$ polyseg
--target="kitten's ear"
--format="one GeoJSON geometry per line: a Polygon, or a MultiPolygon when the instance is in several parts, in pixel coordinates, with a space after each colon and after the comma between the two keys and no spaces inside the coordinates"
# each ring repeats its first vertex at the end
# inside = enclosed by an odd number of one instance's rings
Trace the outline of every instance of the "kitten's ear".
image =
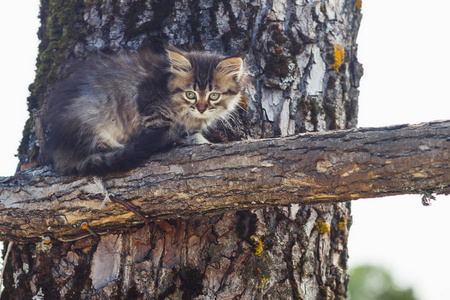
{"type": "Polygon", "coordinates": [[[188,72],[192,67],[188,59],[184,56],[183,55],[173,51],[167,50],[167,54],[170,62],[172,71],[179,72],[188,72]]]}
{"type": "Polygon", "coordinates": [[[216,68],[219,73],[225,76],[230,76],[234,77],[234,76],[239,80],[241,79],[244,73],[244,67],[242,58],[238,57],[232,57],[224,60],[219,63],[216,68]]]}

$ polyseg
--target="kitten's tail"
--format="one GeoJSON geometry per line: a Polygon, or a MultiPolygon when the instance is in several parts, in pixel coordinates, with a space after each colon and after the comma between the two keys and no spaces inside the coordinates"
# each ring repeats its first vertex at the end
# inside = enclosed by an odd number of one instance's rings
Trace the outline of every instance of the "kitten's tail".
{"type": "Polygon", "coordinates": [[[78,163],[75,173],[82,175],[105,175],[111,173],[129,171],[141,165],[153,154],[162,151],[170,146],[169,132],[169,128],[148,128],[135,137],[124,147],[114,151],[94,153],[86,157],[78,163]]]}

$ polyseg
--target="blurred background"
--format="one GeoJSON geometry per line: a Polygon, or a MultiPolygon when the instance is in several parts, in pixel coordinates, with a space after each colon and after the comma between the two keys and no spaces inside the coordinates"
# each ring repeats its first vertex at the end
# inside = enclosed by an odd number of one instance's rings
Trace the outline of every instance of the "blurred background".
{"type": "MultiPolygon", "coordinates": [[[[436,0],[432,2],[398,0],[394,1],[378,0],[374,1],[363,1],[363,18],[358,37],[358,57],[365,70],[360,89],[359,127],[376,127],[407,123],[411,124],[436,120],[450,119],[450,83],[449,34],[450,28],[448,17],[450,2],[445,0],[436,0]]],[[[350,296],[352,300],[390,299],[407,300],[411,299],[432,300],[448,299],[450,294],[449,276],[450,262],[448,256],[450,252],[450,238],[446,230],[448,216],[450,212],[450,197],[441,196],[429,207],[422,206],[420,195],[355,200],[352,204],[353,225],[350,232],[349,249],[351,273],[350,296]]],[[[0,13],[0,33],[5,44],[0,47],[0,129],[2,141],[0,149],[0,176],[13,176],[18,161],[15,157],[27,115],[28,85],[33,82],[38,43],[37,39],[39,0],[3,1],[0,13]]]]}

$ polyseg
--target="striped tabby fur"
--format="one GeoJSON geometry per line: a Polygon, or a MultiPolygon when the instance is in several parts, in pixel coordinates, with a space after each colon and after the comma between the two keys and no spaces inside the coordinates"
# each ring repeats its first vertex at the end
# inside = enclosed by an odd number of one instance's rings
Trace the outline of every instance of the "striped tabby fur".
{"type": "Polygon", "coordinates": [[[44,147],[44,154],[58,171],[65,174],[97,175],[130,170],[142,164],[153,153],[164,150],[185,136],[191,143],[208,143],[202,133],[219,120],[225,120],[237,107],[243,87],[245,75],[242,58],[236,57],[226,57],[216,54],[201,52],[186,53],[174,48],[167,51],[166,56],[159,56],[150,52],[143,52],[136,54],[126,54],[90,59],[75,68],[70,76],[55,87],[47,101],[43,121],[46,131],[47,140],[44,147]]]}

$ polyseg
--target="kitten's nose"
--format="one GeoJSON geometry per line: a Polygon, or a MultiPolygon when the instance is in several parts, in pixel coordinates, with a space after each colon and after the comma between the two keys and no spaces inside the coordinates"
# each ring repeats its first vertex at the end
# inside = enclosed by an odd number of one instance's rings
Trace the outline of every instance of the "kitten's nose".
{"type": "Polygon", "coordinates": [[[198,103],[197,105],[197,109],[202,115],[206,110],[208,105],[205,103],[198,103]]]}

